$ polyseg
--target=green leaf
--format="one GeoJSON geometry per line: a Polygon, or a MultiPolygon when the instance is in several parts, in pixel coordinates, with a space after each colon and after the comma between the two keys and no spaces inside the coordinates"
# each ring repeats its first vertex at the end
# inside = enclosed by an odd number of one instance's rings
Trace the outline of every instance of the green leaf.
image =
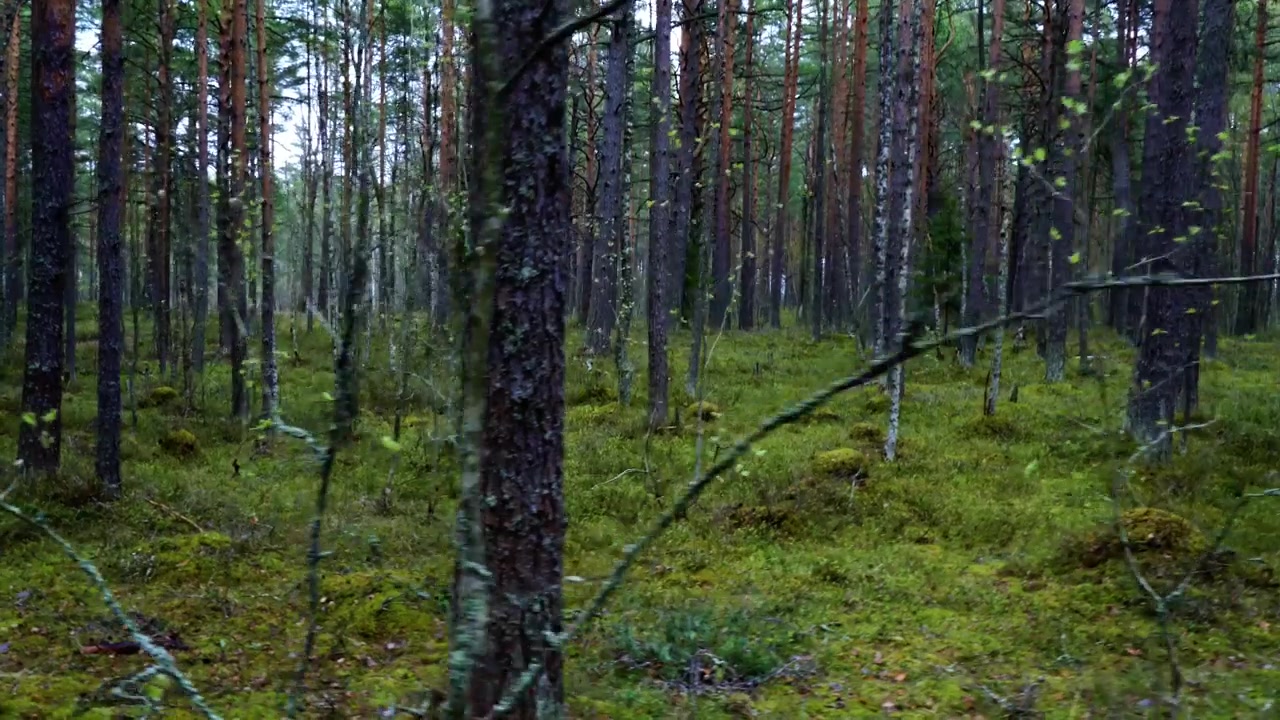
{"type": "Polygon", "coordinates": [[[389,436],[381,436],[381,443],[384,448],[393,453],[400,453],[402,449],[401,444],[399,443],[389,436]]]}
{"type": "Polygon", "coordinates": [[[37,425],[37,420],[35,414],[31,412],[24,412],[21,417],[23,424],[33,427],[37,425]]]}
{"type": "Polygon", "coordinates": [[[1068,259],[1069,263],[1073,265],[1079,264],[1081,261],[1081,253],[1077,252],[1071,255],[1068,259]]]}
{"type": "Polygon", "coordinates": [[[41,417],[41,421],[45,423],[52,423],[57,419],[58,415],[58,410],[55,408],[49,411],[41,417]]]}
{"type": "Polygon", "coordinates": [[[1047,156],[1047,150],[1043,147],[1037,147],[1032,154],[1033,160],[1038,163],[1045,161],[1047,156]]]}
{"type": "Polygon", "coordinates": [[[326,391],[322,393],[322,397],[324,401],[330,402],[334,402],[334,396],[330,393],[326,391]]]}

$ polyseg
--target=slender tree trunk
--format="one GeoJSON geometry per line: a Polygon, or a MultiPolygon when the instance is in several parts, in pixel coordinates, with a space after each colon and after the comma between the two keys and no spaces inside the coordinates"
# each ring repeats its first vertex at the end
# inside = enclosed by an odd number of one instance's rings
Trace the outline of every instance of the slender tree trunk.
{"type": "Polygon", "coordinates": [[[19,437],[19,457],[26,472],[49,473],[59,469],[62,419],[60,411],[62,394],[65,273],[71,242],[70,214],[74,190],[74,158],[75,76],[74,51],[75,5],[71,0],[34,0],[31,9],[32,66],[31,87],[32,208],[31,257],[22,402],[23,417],[19,437]]]}
{"type": "MultiPolygon", "coordinates": [[[[1157,108],[1148,116],[1143,171],[1144,184],[1154,186],[1141,210],[1147,254],[1153,273],[1186,272],[1193,266],[1191,254],[1178,251],[1185,246],[1192,213],[1187,202],[1193,197],[1194,163],[1187,131],[1194,100],[1193,76],[1196,51],[1196,0],[1156,0],[1154,7],[1151,57],[1156,66],[1150,95],[1157,108]]],[[[1128,406],[1128,430],[1156,458],[1168,457],[1172,447],[1170,434],[1180,382],[1186,369],[1188,332],[1187,312],[1190,302],[1180,288],[1147,288],[1138,356],[1128,406]]]]}
{"type": "MultiPolygon", "coordinates": [[[[899,226],[895,229],[897,258],[892,260],[888,276],[896,282],[889,335],[896,338],[906,327],[913,221],[916,162],[919,145],[919,93],[920,61],[919,50],[922,38],[922,0],[904,0],[899,32],[900,42],[893,114],[897,135],[902,136],[896,144],[905,146],[905,151],[893,173],[892,202],[900,213],[899,226]],[[911,3],[908,17],[907,2],[911,3]]],[[[900,362],[891,370],[889,378],[890,412],[884,453],[887,460],[892,461],[896,458],[905,381],[904,367],[900,362]]]]}
{"type": "Polygon", "coordinates": [[[691,319],[696,286],[690,279],[696,276],[701,240],[697,228],[699,221],[695,208],[702,196],[700,188],[701,150],[698,140],[701,136],[702,74],[703,0],[682,0],[680,6],[683,25],[681,35],[679,85],[680,111],[679,148],[676,157],[676,188],[671,217],[671,237],[675,243],[670,252],[672,298],[669,306],[686,323],[691,319]]]}
{"type": "MultiPolygon", "coordinates": [[[[313,78],[312,74],[313,58],[315,54],[316,34],[314,30],[308,37],[307,48],[307,58],[306,95],[307,101],[306,124],[303,134],[303,140],[305,197],[303,211],[305,215],[304,226],[302,273],[301,285],[302,291],[296,311],[306,315],[306,331],[309,335],[314,330],[314,286],[315,264],[314,257],[316,204],[319,178],[318,178],[311,133],[312,119],[313,78]]],[[[313,17],[313,29],[315,25],[313,17]]]]}
{"type": "Polygon", "coordinates": [[[729,211],[731,191],[731,133],[733,118],[733,74],[737,0],[721,0],[719,7],[719,18],[716,41],[715,69],[711,75],[720,82],[718,98],[718,147],[715,166],[714,195],[715,210],[714,215],[712,259],[712,291],[708,321],[713,328],[724,327],[731,300],[732,288],[730,277],[731,248],[729,211]]]}
{"type": "MultiPolygon", "coordinates": [[[[858,302],[862,279],[863,209],[862,175],[864,166],[866,85],[868,76],[867,69],[867,49],[869,29],[869,0],[857,0],[857,10],[854,22],[853,67],[851,115],[851,136],[849,166],[847,231],[849,264],[849,288],[852,300],[858,302]]],[[[859,307],[854,309],[855,314],[859,312],[859,307]]]]}
{"type": "Polygon", "coordinates": [[[776,329],[781,327],[786,246],[788,242],[787,232],[789,228],[788,208],[790,201],[790,179],[793,150],[794,120],[798,81],[798,69],[801,34],[802,2],[798,0],[785,0],[787,13],[786,44],[784,59],[783,104],[781,127],[778,192],[770,258],[772,270],[771,279],[770,324],[776,329]]]}
{"type": "MultiPolygon", "coordinates": [[[[101,44],[102,66],[102,87],[98,161],[97,165],[98,207],[99,326],[97,443],[96,470],[107,499],[118,499],[121,494],[122,484],[120,467],[121,403],[121,375],[124,346],[123,308],[124,264],[122,236],[125,195],[123,158],[125,125],[124,106],[124,82],[125,64],[121,0],[103,0],[101,44]]],[[[205,182],[203,174],[198,179],[198,185],[205,182]]],[[[199,31],[202,36],[205,24],[201,22],[199,31]]],[[[200,3],[202,22],[204,5],[200,3]]]]}
{"type": "MultiPolygon", "coordinates": [[[[1055,145],[1050,154],[1054,171],[1053,181],[1056,191],[1053,204],[1053,223],[1050,229],[1050,263],[1049,292],[1057,292],[1070,280],[1073,265],[1068,258],[1075,241],[1075,218],[1076,172],[1078,156],[1083,144],[1081,117],[1088,109],[1080,104],[1083,20],[1083,0],[1066,0],[1066,34],[1061,45],[1055,48],[1057,69],[1062,78],[1061,102],[1057,106],[1058,123],[1064,134],[1063,142],[1055,145]]],[[[1048,310],[1046,322],[1046,382],[1059,382],[1065,379],[1066,365],[1066,344],[1069,314],[1065,305],[1060,304],[1048,310]]]]}
{"type": "MultiPolygon", "coordinates": [[[[330,104],[328,89],[328,55],[326,38],[323,43],[319,58],[318,125],[321,166],[320,176],[321,188],[321,225],[320,268],[316,301],[316,305],[323,316],[332,323],[333,317],[330,312],[330,292],[333,275],[333,250],[332,246],[333,226],[332,193],[333,163],[333,141],[329,132],[330,104]]],[[[327,19],[324,24],[327,31],[327,19]]]]}
{"type": "Polygon", "coordinates": [[[208,314],[210,204],[208,180],[208,40],[207,32],[208,16],[208,3],[204,0],[197,0],[196,4],[198,9],[196,43],[197,71],[196,100],[196,172],[197,236],[195,245],[194,310],[194,323],[191,353],[196,374],[203,376],[208,314]]]}
{"type": "MultiPolygon", "coordinates": [[[[1259,263],[1258,233],[1260,218],[1258,212],[1263,98],[1265,86],[1265,70],[1268,17],[1267,0],[1258,0],[1251,99],[1249,117],[1249,128],[1245,149],[1243,204],[1241,212],[1242,231],[1239,251],[1241,276],[1258,273],[1259,263]]],[[[1259,328],[1260,295],[1256,284],[1251,283],[1242,286],[1236,316],[1235,332],[1242,335],[1257,332],[1259,328]]]]}
{"type": "MultiPolygon", "coordinates": [[[[16,147],[17,139],[7,120],[11,115],[11,108],[16,110],[18,103],[15,89],[11,87],[9,70],[14,60],[12,51],[16,49],[19,41],[17,29],[20,24],[20,4],[16,2],[7,2],[0,17],[0,43],[4,44],[0,51],[0,122],[4,123],[0,128],[0,171],[3,175],[0,179],[0,349],[7,348],[11,328],[9,321],[11,310],[16,302],[10,293],[10,286],[13,281],[8,270],[9,248],[18,242],[12,235],[9,219],[12,208],[16,207],[18,200],[9,185],[10,159],[10,147],[16,147]]],[[[16,126],[16,113],[12,115],[16,126]]]]}
{"type": "Polygon", "coordinates": [[[743,70],[744,87],[742,142],[742,203],[739,298],[738,326],[741,330],[751,330],[755,323],[756,276],[755,179],[753,173],[754,166],[752,137],[753,131],[753,76],[757,69],[753,61],[754,43],[754,20],[756,7],[752,7],[746,22],[746,52],[743,70]]]}
{"type": "Polygon", "coordinates": [[[626,61],[631,52],[630,29],[630,10],[612,20],[610,42],[607,54],[603,143],[600,155],[602,190],[597,213],[601,220],[600,235],[595,241],[592,292],[587,337],[587,350],[595,355],[604,355],[609,351],[618,313],[618,263],[625,236],[624,209],[623,143],[627,120],[625,113],[627,108],[626,61]]]}
{"type": "Polygon", "coordinates": [[[231,411],[233,416],[245,421],[249,413],[249,401],[246,389],[245,366],[247,339],[244,325],[247,314],[244,259],[239,246],[243,230],[247,189],[246,106],[247,0],[234,0],[226,4],[223,20],[223,58],[225,89],[221,94],[226,107],[223,113],[227,127],[227,191],[223,193],[220,210],[225,216],[219,248],[219,282],[225,289],[227,301],[222,309],[223,335],[228,339],[231,358],[231,411]]]}
{"type": "Polygon", "coordinates": [[[824,319],[824,268],[827,222],[826,202],[828,174],[827,149],[827,127],[830,111],[830,97],[827,62],[828,56],[828,0],[821,0],[819,7],[819,66],[817,98],[817,120],[813,147],[814,199],[814,219],[811,226],[812,237],[811,244],[812,274],[809,285],[810,302],[809,309],[812,338],[816,341],[821,338],[824,319]]]}
{"type": "MultiPolygon", "coordinates": [[[[1196,70],[1197,90],[1195,116],[1198,124],[1197,183],[1199,187],[1202,235],[1195,238],[1198,273],[1205,277],[1218,274],[1217,255],[1221,248],[1230,246],[1225,237],[1227,231],[1223,222],[1223,198],[1219,188],[1223,175],[1223,141],[1221,136],[1227,127],[1231,51],[1235,17],[1235,0],[1204,0],[1200,23],[1200,45],[1196,70]]],[[[1204,354],[1209,358],[1215,356],[1219,305],[1212,289],[1197,292],[1197,319],[1205,338],[1204,354]]],[[[1199,364],[1196,356],[1193,370],[1198,378],[1199,364]]],[[[1192,342],[1192,350],[1198,350],[1199,342],[1192,342]]]]}
{"type": "Polygon", "coordinates": [[[275,261],[273,168],[271,155],[272,135],[268,55],[267,49],[266,14],[267,0],[256,0],[256,32],[259,132],[259,171],[261,178],[261,236],[262,248],[261,261],[262,283],[261,317],[263,416],[273,418],[279,409],[279,382],[276,352],[275,302],[275,261]]]}
{"type": "Polygon", "coordinates": [[[657,0],[656,6],[654,64],[652,94],[656,101],[657,123],[653,133],[653,160],[651,173],[655,180],[649,220],[649,249],[647,273],[648,350],[649,354],[648,382],[649,426],[654,429],[665,425],[667,420],[669,375],[667,345],[667,330],[668,304],[665,294],[669,279],[668,244],[670,237],[667,232],[671,210],[669,152],[671,102],[670,33],[673,0],[657,0]]]}
{"type": "Polygon", "coordinates": [[[890,299],[888,266],[891,247],[891,223],[890,173],[893,168],[892,147],[894,143],[893,103],[894,83],[898,63],[897,52],[894,47],[893,19],[894,11],[892,2],[883,2],[880,12],[880,76],[878,82],[879,104],[879,125],[877,158],[875,171],[876,185],[876,203],[874,221],[875,283],[873,289],[875,295],[873,352],[878,357],[887,350],[891,335],[889,331],[889,319],[892,309],[890,299]]]}
{"type": "Polygon", "coordinates": [[[4,218],[6,266],[5,270],[6,314],[5,320],[6,336],[15,328],[18,311],[18,307],[22,300],[25,276],[23,244],[18,232],[18,128],[19,108],[18,93],[20,62],[21,13],[17,13],[12,22],[7,50],[8,56],[6,63],[6,95],[9,99],[5,120],[6,150],[4,158],[4,172],[5,196],[11,199],[6,205],[4,218]]]}

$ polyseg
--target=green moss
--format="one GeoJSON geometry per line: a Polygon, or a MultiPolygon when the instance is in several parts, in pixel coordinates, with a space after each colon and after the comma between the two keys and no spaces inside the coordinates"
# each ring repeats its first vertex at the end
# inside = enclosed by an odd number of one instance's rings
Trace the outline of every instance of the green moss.
{"type": "Polygon", "coordinates": [[[797,531],[799,523],[794,513],[787,508],[766,506],[750,506],[738,504],[722,512],[723,523],[731,530],[739,530],[772,533],[779,533],[785,535],[793,534],[797,531]]]}
{"type": "Polygon", "coordinates": [[[179,458],[189,458],[198,452],[198,442],[196,436],[188,430],[180,429],[171,431],[162,437],[158,444],[167,455],[179,458]]]}
{"type": "Polygon", "coordinates": [[[444,619],[437,614],[441,604],[439,599],[424,591],[413,577],[405,573],[390,571],[361,571],[347,574],[327,576],[322,583],[322,603],[327,615],[327,623],[335,634],[350,634],[367,640],[408,639],[414,636],[421,637],[436,632],[444,619]]]}
{"type": "Polygon", "coordinates": [[[876,446],[881,446],[885,443],[886,436],[884,428],[880,425],[868,422],[859,422],[854,424],[850,427],[849,436],[851,440],[876,446]]]}
{"type": "Polygon", "coordinates": [[[177,585],[200,584],[216,580],[223,581],[228,580],[230,564],[235,556],[230,537],[213,531],[164,538],[137,546],[118,563],[120,573],[129,579],[165,582],[177,585]]]}
{"type": "MultiPolygon", "coordinates": [[[[1202,554],[1208,546],[1205,536],[1185,518],[1167,511],[1150,507],[1141,507],[1125,511],[1121,516],[1131,550],[1135,553],[1152,553],[1184,561],[1202,554]]],[[[1065,552],[1083,567],[1090,568],[1123,556],[1124,546],[1116,527],[1112,525],[1078,539],[1069,540],[1065,552]]]]}
{"type": "Polygon", "coordinates": [[[841,448],[818,454],[814,459],[812,465],[815,475],[834,478],[849,478],[866,475],[868,464],[866,456],[860,451],[849,448],[841,448]]]}
{"type": "Polygon", "coordinates": [[[705,400],[692,403],[685,408],[684,412],[687,420],[694,421],[700,419],[704,421],[711,421],[719,419],[722,414],[720,408],[715,404],[705,400]]]}
{"type": "Polygon", "coordinates": [[[804,423],[811,424],[836,423],[842,419],[839,413],[831,408],[825,406],[817,409],[804,418],[804,423]]]}
{"type": "Polygon", "coordinates": [[[1003,441],[1008,441],[1019,437],[1022,431],[1022,425],[1006,413],[997,415],[983,415],[969,421],[964,427],[966,433],[972,437],[1003,441]]]}
{"type": "Polygon", "coordinates": [[[138,402],[139,408],[156,408],[168,406],[180,398],[178,391],[171,387],[167,386],[157,386],[149,391],[147,395],[138,402]]]}

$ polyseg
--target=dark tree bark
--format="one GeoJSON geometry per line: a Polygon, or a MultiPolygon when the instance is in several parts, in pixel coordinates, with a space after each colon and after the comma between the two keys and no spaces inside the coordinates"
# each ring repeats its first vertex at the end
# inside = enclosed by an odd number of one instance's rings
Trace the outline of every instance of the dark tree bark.
{"type": "Polygon", "coordinates": [[[754,42],[754,13],[748,15],[746,25],[746,46],[743,70],[744,87],[742,142],[742,204],[740,260],[740,291],[738,321],[739,329],[751,330],[755,323],[756,276],[755,179],[753,173],[754,166],[752,137],[753,131],[753,86],[752,77],[756,70],[753,60],[754,42]]]}
{"type": "MultiPolygon", "coordinates": [[[[1184,252],[1192,211],[1184,204],[1194,196],[1194,163],[1187,131],[1194,100],[1193,73],[1196,51],[1196,0],[1156,0],[1154,7],[1151,57],[1157,65],[1149,94],[1157,108],[1148,115],[1142,176],[1144,185],[1153,186],[1139,211],[1145,252],[1153,273],[1186,272],[1192,270],[1192,253],[1184,252]]],[[[1177,288],[1150,287],[1145,293],[1138,358],[1128,404],[1129,432],[1156,457],[1168,457],[1172,446],[1169,433],[1187,359],[1188,326],[1186,309],[1191,305],[1186,293],[1177,288]]]]}
{"type": "MultiPolygon", "coordinates": [[[[1132,262],[1136,239],[1137,219],[1132,196],[1131,163],[1129,148],[1129,102],[1123,96],[1118,102],[1113,128],[1109,133],[1111,150],[1114,205],[1118,218],[1112,255],[1111,271],[1116,276],[1122,276],[1132,262]]],[[[1118,288],[1108,291],[1108,322],[1120,335],[1129,335],[1131,331],[1128,290],[1118,288]]],[[[1117,52],[1120,59],[1120,70],[1124,71],[1130,68],[1128,42],[1130,13],[1126,4],[1117,11],[1117,52]]]]}
{"type": "Polygon", "coordinates": [[[566,258],[571,248],[570,173],[564,134],[568,57],[562,44],[536,57],[505,97],[494,97],[489,90],[506,77],[507,69],[520,66],[562,21],[568,1],[521,0],[497,5],[491,28],[478,16],[472,44],[475,56],[471,74],[470,137],[478,144],[471,160],[471,236],[484,239],[496,234],[496,271],[491,289],[477,288],[473,301],[492,304],[486,368],[471,368],[486,375],[468,379],[483,382],[485,404],[479,462],[479,484],[467,510],[479,520],[488,579],[480,590],[485,593],[484,639],[470,671],[466,708],[451,708],[455,717],[486,717],[503,692],[535,662],[546,668],[542,680],[518,697],[509,718],[528,720],[563,713],[562,650],[550,639],[561,631],[563,546],[566,523],[563,488],[566,258]],[[495,234],[488,212],[499,203],[509,211],[495,234]]]}
{"type": "Polygon", "coordinates": [[[26,471],[43,473],[56,471],[60,463],[62,374],[64,365],[64,297],[71,240],[70,215],[74,191],[74,166],[75,72],[74,61],[75,5],[71,0],[34,0],[31,10],[32,64],[31,89],[31,134],[33,191],[31,249],[22,409],[24,414],[19,437],[19,456],[26,471]]]}
{"type": "Polygon", "coordinates": [[[158,0],[157,89],[159,94],[156,105],[155,135],[156,151],[154,156],[152,212],[148,237],[148,289],[151,294],[155,348],[160,374],[165,374],[169,366],[171,345],[170,270],[170,258],[173,184],[172,179],[172,80],[171,57],[175,26],[171,0],[158,0]]]}
{"type": "MultiPolygon", "coordinates": [[[[0,179],[0,349],[8,346],[11,310],[17,301],[10,295],[10,284],[14,282],[7,269],[9,248],[18,241],[11,233],[16,233],[16,226],[11,229],[9,218],[18,201],[8,182],[10,147],[16,149],[17,137],[11,133],[10,125],[7,121],[11,114],[11,109],[16,111],[18,103],[16,92],[9,81],[11,64],[16,60],[11,51],[17,49],[20,20],[20,2],[7,2],[0,17],[0,66],[0,131],[0,161],[3,165],[3,175],[0,179]]],[[[12,114],[16,127],[16,112],[12,114]]]]}
{"type": "Polygon", "coordinates": [[[329,131],[330,100],[328,89],[328,53],[322,47],[318,63],[320,70],[317,110],[318,114],[319,149],[321,160],[320,176],[321,190],[321,228],[320,267],[315,305],[322,316],[331,321],[330,308],[330,293],[333,276],[333,223],[332,200],[333,160],[334,144],[329,131]]]}
{"type": "Polygon", "coordinates": [[[813,141],[814,213],[810,229],[812,234],[811,246],[812,272],[809,284],[809,316],[812,337],[815,341],[821,338],[824,321],[824,264],[826,239],[825,235],[828,228],[826,207],[828,179],[827,127],[830,113],[830,93],[828,85],[828,13],[829,1],[821,0],[819,7],[819,64],[816,131],[813,141]]]}
{"type": "MultiPolygon", "coordinates": [[[[1265,89],[1265,72],[1267,28],[1268,23],[1267,0],[1259,0],[1257,6],[1253,74],[1248,133],[1245,150],[1244,184],[1241,215],[1242,231],[1239,250],[1240,270],[1241,275],[1255,275],[1259,268],[1258,232],[1260,223],[1258,208],[1259,202],[1260,164],[1263,96],[1265,89]]],[[[1236,314],[1235,333],[1248,334],[1258,331],[1261,314],[1259,284],[1252,283],[1242,286],[1236,314]]]]}
{"type": "MultiPolygon", "coordinates": [[[[1235,16],[1235,0],[1205,0],[1200,20],[1200,39],[1196,69],[1197,90],[1195,116],[1198,124],[1196,169],[1201,215],[1198,224],[1204,229],[1196,238],[1197,273],[1203,276],[1212,276],[1218,273],[1216,254],[1223,245],[1223,199],[1220,190],[1222,140],[1221,135],[1226,129],[1232,40],[1235,16]]],[[[1199,290],[1197,294],[1193,334],[1204,334],[1204,354],[1209,357],[1215,356],[1219,313],[1213,290],[1199,290]]],[[[1197,354],[1193,359],[1192,372],[1199,378],[1199,358],[1197,354]]],[[[1199,351],[1199,343],[1194,336],[1190,346],[1193,352],[1199,351]]]]}
{"type": "Polygon", "coordinates": [[[233,0],[225,5],[222,50],[225,88],[221,92],[223,122],[227,125],[226,137],[227,189],[221,196],[220,211],[224,216],[219,241],[219,284],[225,291],[226,301],[221,308],[223,335],[229,346],[231,358],[231,413],[235,418],[248,419],[249,401],[246,387],[244,362],[247,354],[247,339],[244,325],[247,315],[244,260],[239,243],[243,231],[247,188],[246,106],[247,0],[233,0]]]}
{"type": "MultiPolygon", "coordinates": [[[[1001,58],[1005,8],[1005,0],[992,0],[992,23],[986,71],[987,76],[984,80],[980,121],[983,129],[977,132],[977,191],[971,206],[971,234],[970,238],[967,295],[965,306],[967,313],[961,322],[967,326],[976,325],[986,306],[986,279],[984,270],[993,232],[997,232],[995,210],[999,203],[995,181],[998,155],[1002,141],[999,113],[1000,84],[998,80],[1001,58]]],[[[962,365],[971,367],[976,359],[977,335],[961,338],[959,358],[962,365]]]]}
{"type": "MultiPolygon", "coordinates": [[[[1051,166],[1054,170],[1053,181],[1056,191],[1053,203],[1053,217],[1049,239],[1050,258],[1049,269],[1049,291],[1056,292],[1070,280],[1072,268],[1068,259],[1074,243],[1075,219],[1076,170],[1079,152],[1083,146],[1081,114],[1078,103],[1081,89],[1080,56],[1084,9],[1083,0],[1065,0],[1065,33],[1055,47],[1056,58],[1055,65],[1061,78],[1061,101],[1055,104],[1058,123],[1064,134],[1062,142],[1055,144],[1050,152],[1051,166]]],[[[1066,306],[1060,305],[1048,310],[1046,322],[1046,382],[1059,382],[1065,379],[1068,314],[1066,306]]]]}
{"type": "Polygon", "coordinates": [[[256,0],[256,33],[259,133],[259,168],[261,192],[261,270],[262,274],[261,319],[263,416],[273,418],[279,405],[279,382],[276,352],[275,305],[275,262],[273,169],[271,155],[272,137],[268,55],[267,51],[266,0],[256,0]]]}
{"type": "MultiPolygon", "coordinates": [[[[96,469],[107,499],[117,499],[121,493],[120,450],[121,418],[121,375],[124,346],[123,308],[124,262],[122,237],[124,206],[124,82],[125,64],[121,0],[104,0],[102,6],[102,94],[97,174],[98,196],[99,340],[98,365],[98,405],[96,469]]],[[[205,183],[201,174],[197,185],[205,183]]]]}
{"type": "Polygon", "coordinates": [[[8,46],[8,58],[6,64],[6,96],[10,98],[5,119],[6,151],[4,158],[4,171],[5,195],[13,200],[8,202],[3,220],[5,231],[6,278],[5,282],[6,302],[4,323],[7,334],[15,328],[18,311],[18,307],[24,295],[24,256],[22,239],[19,235],[18,220],[18,123],[19,111],[18,92],[19,88],[21,16],[20,12],[12,22],[8,46]]]}
{"type": "Polygon", "coordinates": [[[695,186],[698,181],[700,151],[697,144],[701,128],[699,109],[702,102],[702,53],[703,22],[699,18],[703,11],[703,0],[684,0],[680,3],[682,27],[680,52],[679,93],[679,147],[676,156],[676,178],[674,202],[670,216],[672,247],[668,257],[671,267],[671,289],[670,308],[687,321],[692,307],[689,260],[696,257],[694,250],[701,244],[694,231],[695,197],[700,195],[695,186]]]}
{"type": "Polygon", "coordinates": [[[714,167],[714,203],[711,276],[712,288],[708,320],[712,328],[718,329],[724,326],[731,301],[731,235],[729,211],[731,192],[731,132],[733,117],[733,83],[734,43],[736,24],[736,0],[720,0],[713,78],[719,81],[720,89],[716,96],[718,112],[712,114],[719,122],[716,160],[714,167]]]}
{"type": "Polygon", "coordinates": [[[207,1],[200,0],[196,3],[198,10],[196,44],[197,70],[196,99],[196,175],[195,179],[197,214],[195,252],[194,293],[194,323],[191,352],[194,370],[198,374],[203,374],[208,314],[210,204],[208,181],[208,72],[207,1]]]}
{"type": "Polygon", "coordinates": [[[648,297],[647,301],[649,353],[648,382],[649,423],[651,428],[662,427],[667,421],[669,373],[667,347],[667,330],[668,304],[665,294],[669,279],[668,244],[670,237],[668,233],[671,200],[670,196],[669,139],[671,105],[670,38],[672,0],[657,0],[656,7],[653,86],[652,94],[656,101],[657,122],[653,134],[652,165],[651,174],[655,181],[649,220],[649,252],[647,273],[648,297]]]}
{"type": "Polygon", "coordinates": [[[626,62],[631,50],[630,12],[613,19],[606,63],[605,107],[603,121],[603,141],[600,155],[601,189],[598,210],[600,234],[594,241],[592,295],[588,320],[587,350],[595,355],[603,355],[609,352],[618,310],[618,258],[625,236],[624,214],[623,138],[626,125],[626,62]]]}
{"type": "Polygon", "coordinates": [[[781,327],[781,313],[783,302],[783,278],[785,270],[785,256],[789,227],[788,208],[790,197],[790,183],[799,55],[801,36],[801,2],[797,0],[786,0],[787,20],[785,40],[783,94],[783,112],[781,120],[781,128],[778,191],[770,257],[771,268],[770,309],[770,325],[776,329],[781,327]]]}
{"type": "MultiPolygon", "coordinates": [[[[851,131],[848,190],[848,228],[846,234],[848,244],[849,270],[848,279],[852,301],[856,304],[860,299],[858,295],[861,286],[863,231],[862,176],[864,164],[865,132],[865,111],[867,74],[867,50],[869,27],[869,0],[857,0],[857,12],[854,22],[852,100],[849,112],[851,116],[851,131]]],[[[854,307],[855,318],[859,308],[854,307]]]]}

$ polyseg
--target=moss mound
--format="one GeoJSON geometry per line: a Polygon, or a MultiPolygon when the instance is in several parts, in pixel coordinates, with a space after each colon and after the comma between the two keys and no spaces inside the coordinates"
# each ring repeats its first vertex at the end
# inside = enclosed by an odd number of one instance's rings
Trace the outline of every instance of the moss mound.
{"type": "Polygon", "coordinates": [[[1020,437],[1022,433],[1022,427],[1015,421],[1006,415],[984,415],[965,423],[964,428],[965,433],[971,437],[998,440],[1012,440],[1020,437]]]}
{"type": "Polygon", "coordinates": [[[159,442],[161,449],[170,456],[181,458],[187,458],[195,455],[198,451],[198,442],[196,436],[188,430],[179,429],[168,432],[159,442]]]}
{"type": "Polygon", "coordinates": [[[125,577],[138,580],[159,580],[180,584],[208,582],[226,574],[234,555],[231,538],[215,531],[193,534],[166,537],[137,546],[121,564],[120,571],[125,577]]]}
{"type": "Polygon", "coordinates": [[[808,424],[816,424],[837,423],[842,419],[839,413],[828,407],[820,407],[808,415],[803,418],[802,422],[808,424]]]}
{"type": "Polygon", "coordinates": [[[139,403],[139,408],[157,408],[167,406],[177,401],[180,396],[177,390],[168,386],[159,386],[152,389],[139,403]]]}
{"type": "MultiPolygon", "coordinates": [[[[1171,512],[1151,507],[1129,509],[1120,516],[1128,537],[1130,548],[1136,553],[1156,553],[1175,559],[1187,559],[1203,553],[1209,545],[1205,537],[1189,520],[1171,512]]],[[[1123,544],[1116,528],[1112,526],[1102,531],[1091,534],[1083,540],[1070,543],[1067,551],[1082,567],[1093,568],[1113,559],[1122,558],[1124,554],[1123,544]]]]}
{"type": "Polygon", "coordinates": [[[884,428],[879,425],[868,422],[859,422],[851,426],[849,433],[850,439],[859,442],[880,446],[884,444],[886,437],[884,428]]]}
{"type": "Polygon", "coordinates": [[[848,478],[866,474],[868,464],[866,456],[860,451],[849,448],[842,448],[818,454],[814,459],[812,466],[815,474],[822,477],[837,478],[848,478]]]}
{"type": "Polygon", "coordinates": [[[799,529],[799,523],[793,512],[787,508],[764,505],[746,505],[740,503],[721,511],[721,521],[731,531],[750,531],[791,535],[799,529]]]}
{"type": "Polygon", "coordinates": [[[695,420],[700,419],[704,421],[712,421],[720,418],[722,414],[719,407],[713,403],[706,401],[700,401],[688,405],[685,409],[686,416],[691,420],[695,420]]]}

